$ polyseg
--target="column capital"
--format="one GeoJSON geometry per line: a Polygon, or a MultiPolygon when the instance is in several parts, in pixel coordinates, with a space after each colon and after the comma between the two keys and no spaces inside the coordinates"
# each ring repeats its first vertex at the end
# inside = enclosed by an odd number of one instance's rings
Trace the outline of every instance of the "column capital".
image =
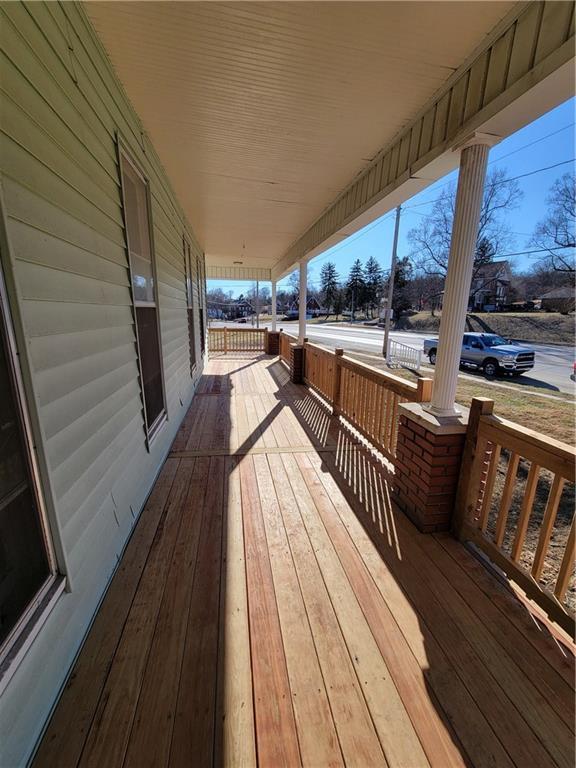
{"type": "Polygon", "coordinates": [[[452,147],[452,151],[461,151],[469,147],[477,145],[482,145],[490,148],[501,141],[503,138],[497,135],[479,132],[473,132],[460,140],[452,147]]]}

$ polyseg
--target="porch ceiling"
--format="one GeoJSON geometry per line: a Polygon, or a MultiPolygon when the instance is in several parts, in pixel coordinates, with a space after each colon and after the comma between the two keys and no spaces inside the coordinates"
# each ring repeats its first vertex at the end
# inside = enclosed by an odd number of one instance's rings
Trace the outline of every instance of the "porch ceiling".
{"type": "Polygon", "coordinates": [[[206,255],[208,266],[228,266],[238,261],[265,269],[273,268],[290,247],[353,178],[367,167],[371,159],[406,126],[511,8],[513,2],[356,2],[226,3],[214,2],[162,3],[89,2],[84,6],[155,146],[206,255]]]}

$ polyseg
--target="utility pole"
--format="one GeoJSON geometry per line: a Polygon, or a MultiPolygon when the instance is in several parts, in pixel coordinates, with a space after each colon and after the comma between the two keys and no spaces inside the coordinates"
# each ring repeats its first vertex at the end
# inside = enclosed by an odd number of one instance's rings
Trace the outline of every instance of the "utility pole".
{"type": "Polygon", "coordinates": [[[391,265],[389,278],[387,304],[385,310],[385,325],[383,347],[383,357],[388,361],[388,347],[390,327],[390,321],[391,317],[395,275],[397,259],[397,249],[401,210],[401,205],[396,208],[396,216],[391,265]]]}
{"type": "Polygon", "coordinates": [[[257,279],[256,284],[256,298],[255,302],[256,314],[256,327],[258,330],[259,326],[259,282],[257,279]]]}

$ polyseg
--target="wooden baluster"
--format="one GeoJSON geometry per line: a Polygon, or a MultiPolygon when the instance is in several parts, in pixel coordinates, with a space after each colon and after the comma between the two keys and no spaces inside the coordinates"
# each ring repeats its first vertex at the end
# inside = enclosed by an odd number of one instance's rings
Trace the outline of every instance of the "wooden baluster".
{"type": "Polygon", "coordinates": [[[224,354],[227,354],[228,348],[227,350],[228,345],[227,332],[227,328],[225,325],[224,329],[223,338],[223,348],[224,354]]]}
{"type": "Polygon", "coordinates": [[[501,453],[501,446],[493,444],[487,476],[482,499],[479,524],[482,532],[486,532],[490,512],[494,486],[495,481],[498,471],[501,453]]]}
{"type": "Polygon", "coordinates": [[[568,588],[570,578],[574,568],[574,563],[576,552],[576,537],[575,518],[573,517],[569,535],[556,584],[554,593],[558,600],[562,601],[568,588]]]}
{"type": "Polygon", "coordinates": [[[516,534],[511,553],[511,556],[514,561],[518,561],[522,550],[532,509],[539,476],[540,467],[532,461],[527,480],[520,514],[517,526],[516,534]]]}
{"type": "Polygon", "coordinates": [[[532,567],[532,575],[535,580],[539,579],[541,575],[549,543],[565,481],[561,476],[555,475],[549,494],[543,520],[537,547],[532,567]]]}
{"type": "Polygon", "coordinates": [[[515,483],[520,456],[516,452],[512,451],[510,453],[508,465],[504,487],[502,492],[501,501],[497,518],[495,536],[495,540],[496,546],[501,547],[504,539],[507,521],[515,483]]]}

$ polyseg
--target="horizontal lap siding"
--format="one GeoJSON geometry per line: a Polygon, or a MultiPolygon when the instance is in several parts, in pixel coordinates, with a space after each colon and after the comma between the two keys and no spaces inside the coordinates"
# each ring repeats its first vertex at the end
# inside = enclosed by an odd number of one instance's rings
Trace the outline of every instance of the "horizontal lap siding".
{"type": "MultiPolygon", "coordinates": [[[[0,710],[0,765],[19,765],[26,761],[42,728],[138,514],[192,396],[195,383],[190,376],[187,315],[181,238],[185,231],[192,246],[197,335],[200,329],[198,310],[200,296],[196,260],[203,256],[185,221],[162,168],[80,7],[68,4],[4,4],[0,10],[1,123],[0,164],[13,267],[48,470],[51,502],[73,589],[62,597],[3,695],[0,710]],[[145,442],[129,275],[125,246],[116,150],[116,130],[150,181],[168,421],[147,453],[145,442]]],[[[196,338],[196,360],[201,364],[200,341],[196,338]]]]}

